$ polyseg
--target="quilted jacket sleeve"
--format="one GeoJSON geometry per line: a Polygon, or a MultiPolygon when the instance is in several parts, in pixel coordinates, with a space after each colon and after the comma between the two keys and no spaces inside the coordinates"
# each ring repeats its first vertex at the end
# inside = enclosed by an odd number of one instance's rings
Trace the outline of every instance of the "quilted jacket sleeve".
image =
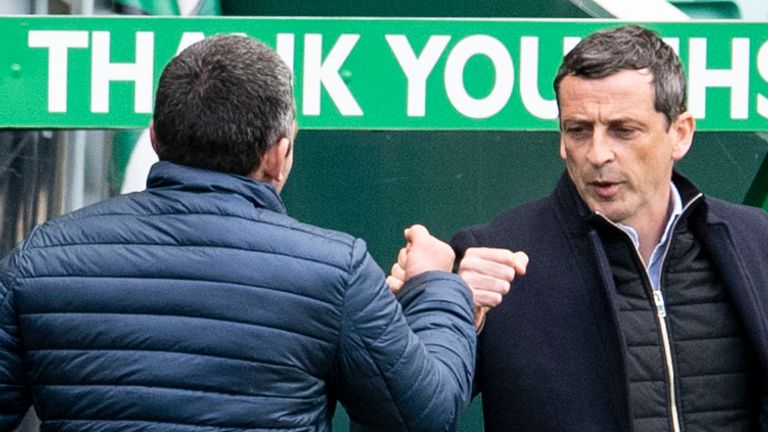
{"type": "Polygon", "coordinates": [[[387,288],[383,273],[367,253],[363,242],[358,240],[353,248],[352,271],[347,288],[337,377],[339,398],[353,421],[368,430],[450,431],[455,429],[460,416],[469,402],[474,365],[476,338],[473,323],[470,292],[458,277],[450,273],[430,272],[414,277],[400,291],[397,303],[387,288]]]}
{"type": "Polygon", "coordinates": [[[9,259],[0,260],[0,430],[5,431],[13,430],[21,420],[30,405],[30,396],[24,381],[23,360],[21,356],[21,344],[16,316],[13,309],[12,295],[9,289],[7,270],[9,259]]]}

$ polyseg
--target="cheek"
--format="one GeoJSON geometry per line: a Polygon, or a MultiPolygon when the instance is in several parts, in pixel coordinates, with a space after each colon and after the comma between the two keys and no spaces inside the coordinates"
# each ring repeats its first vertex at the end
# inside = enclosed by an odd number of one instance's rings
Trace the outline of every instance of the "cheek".
{"type": "Polygon", "coordinates": [[[673,150],[671,145],[667,141],[661,140],[654,145],[642,146],[636,154],[636,161],[638,165],[643,165],[649,170],[661,171],[665,170],[672,165],[673,159],[673,150]]]}
{"type": "Polygon", "coordinates": [[[624,169],[637,181],[648,186],[664,184],[668,182],[672,167],[672,160],[670,151],[662,151],[658,147],[662,143],[657,143],[657,147],[649,146],[645,146],[635,151],[627,161],[623,165],[624,169]]]}

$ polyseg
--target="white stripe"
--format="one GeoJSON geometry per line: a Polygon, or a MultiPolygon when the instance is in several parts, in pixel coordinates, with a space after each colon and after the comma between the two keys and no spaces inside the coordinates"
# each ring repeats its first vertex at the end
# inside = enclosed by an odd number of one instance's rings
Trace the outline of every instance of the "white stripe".
{"type": "Polygon", "coordinates": [[[186,16],[191,15],[191,14],[202,0],[177,0],[177,4],[181,15],[186,16]]]}
{"type": "Polygon", "coordinates": [[[618,19],[637,21],[681,21],[690,19],[686,14],[676,7],[665,0],[648,0],[638,1],[616,0],[594,0],[594,2],[618,19]]]}

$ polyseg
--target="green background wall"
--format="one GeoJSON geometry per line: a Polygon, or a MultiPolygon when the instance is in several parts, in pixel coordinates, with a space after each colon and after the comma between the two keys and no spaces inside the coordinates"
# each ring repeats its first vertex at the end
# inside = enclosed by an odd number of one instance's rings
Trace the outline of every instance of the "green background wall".
{"type": "MultiPolygon", "coordinates": [[[[558,150],[559,138],[557,132],[502,132],[344,131],[302,131],[296,142],[295,165],[284,194],[289,212],[300,220],[352,233],[366,239],[372,254],[382,266],[389,268],[402,244],[402,228],[414,223],[424,223],[437,235],[447,240],[461,227],[486,221],[506,208],[541,197],[551,192],[563,169],[558,150]]],[[[768,152],[768,143],[754,133],[708,133],[696,134],[692,149],[678,168],[708,194],[734,202],[743,202],[768,152]]]]}

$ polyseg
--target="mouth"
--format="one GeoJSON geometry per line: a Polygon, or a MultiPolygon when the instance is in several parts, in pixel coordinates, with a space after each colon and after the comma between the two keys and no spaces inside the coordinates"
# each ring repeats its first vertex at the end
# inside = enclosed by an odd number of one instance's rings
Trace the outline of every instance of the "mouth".
{"type": "Polygon", "coordinates": [[[618,192],[620,186],[620,182],[600,181],[592,181],[587,183],[592,187],[598,197],[605,200],[608,200],[614,197],[618,192]]]}

